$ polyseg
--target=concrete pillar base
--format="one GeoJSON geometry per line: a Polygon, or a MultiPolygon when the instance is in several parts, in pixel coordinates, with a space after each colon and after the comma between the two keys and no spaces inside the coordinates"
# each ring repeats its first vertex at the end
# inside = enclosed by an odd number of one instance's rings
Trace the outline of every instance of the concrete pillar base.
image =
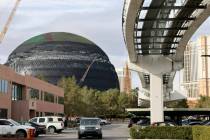
{"type": "Polygon", "coordinates": [[[156,75],[150,74],[150,108],[151,120],[151,124],[155,122],[163,122],[164,120],[163,102],[163,80],[162,75],[156,75]]]}

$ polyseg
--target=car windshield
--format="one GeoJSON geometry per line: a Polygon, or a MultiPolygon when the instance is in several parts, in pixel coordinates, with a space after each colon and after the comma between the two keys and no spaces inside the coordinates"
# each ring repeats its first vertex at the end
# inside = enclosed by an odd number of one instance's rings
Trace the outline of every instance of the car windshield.
{"type": "Polygon", "coordinates": [[[99,119],[81,119],[80,124],[81,125],[98,125],[100,121],[99,119]]]}
{"type": "Polygon", "coordinates": [[[17,122],[11,119],[9,121],[13,124],[17,126],[21,125],[17,122]]]}

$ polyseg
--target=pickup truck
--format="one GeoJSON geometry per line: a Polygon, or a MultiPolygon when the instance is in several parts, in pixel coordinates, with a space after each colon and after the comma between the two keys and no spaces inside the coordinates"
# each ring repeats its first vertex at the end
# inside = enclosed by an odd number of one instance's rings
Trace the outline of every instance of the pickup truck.
{"type": "Polygon", "coordinates": [[[42,117],[35,117],[29,120],[29,122],[33,122],[38,124],[41,125],[45,125],[46,127],[47,132],[49,133],[53,133],[58,132],[56,133],[61,133],[64,128],[64,124],[62,119],[61,117],[53,116],[46,116],[42,117]]]}
{"type": "Polygon", "coordinates": [[[32,126],[21,125],[13,120],[11,119],[0,119],[0,136],[10,135],[12,136],[23,137],[21,138],[26,137],[24,138],[29,137],[33,137],[35,132],[35,128],[31,127],[32,126]]]}

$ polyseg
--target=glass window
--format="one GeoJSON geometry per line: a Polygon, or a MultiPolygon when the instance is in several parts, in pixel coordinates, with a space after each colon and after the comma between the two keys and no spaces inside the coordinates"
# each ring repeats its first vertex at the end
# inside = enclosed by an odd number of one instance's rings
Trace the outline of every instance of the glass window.
{"type": "Polygon", "coordinates": [[[29,90],[30,98],[33,99],[39,99],[39,90],[38,89],[30,88],[29,90]]]}
{"type": "Polygon", "coordinates": [[[36,123],[37,122],[37,118],[33,118],[35,119],[31,119],[31,122],[35,122],[36,123]]]}
{"type": "Polygon", "coordinates": [[[54,113],[50,112],[45,112],[45,116],[54,116],[54,113]]]}
{"type": "Polygon", "coordinates": [[[0,109],[0,119],[6,119],[7,118],[7,114],[8,110],[6,109],[0,109]]]}
{"type": "Polygon", "coordinates": [[[5,120],[1,120],[0,123],[0,125],[10,125],[11,123],[10,122],[5,120]]]}
{"type": "Polygon", "coordinates": [[[41,100],[43,100],[43,91],[41,91],[41,100]]]}
{"type": "Polygon", "coordinates": [[[48,122],[53,122],[53,118],[48,118],[48,122]]]}
{"type": "Polygon", "coordinates": [[[41,123],[45,122],[45,118],[39,118],[39,123],[41,123]]]}
{"type": "Polygon", "coordinates": [[[7,93],[8,91],[8,83],[10,83],[6,80],[0,80],[0,92],[3,93],[7,93]]]}
{"type": "Polygon", "coordinates": [[[64,104],[64,98],[62,97],[58,97],[58,104],[64,104]]]}
{"type": "Polygon", "coordinates": [[[18,84],[13,84],[12,87],[12,100],[22,100],[23,98],[23,86],[18,84]]]}
{"type": "Polygon", "coordinates": [[[46,92],[44,94],[44,100],[50,102],[54,103],[54,95],[50,93],[46,92]]]}
{"type": "Polygon", "coordinates": [[[64,120],[62,118],[58,118],[59,123],[60,122],[64,120]]]}

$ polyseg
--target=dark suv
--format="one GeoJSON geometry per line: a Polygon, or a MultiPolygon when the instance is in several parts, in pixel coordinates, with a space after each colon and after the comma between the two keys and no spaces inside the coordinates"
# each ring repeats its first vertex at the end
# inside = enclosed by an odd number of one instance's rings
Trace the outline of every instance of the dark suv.
{"type": "Polygon", "coordinates": [[[98,137],[96,138],[102,139],[102,130],[100,124],[100,119],[98,118],[80,118],[80,123],[78,131],[78,138],[81,139],[82,137],[93,136],[98,137]]]}

